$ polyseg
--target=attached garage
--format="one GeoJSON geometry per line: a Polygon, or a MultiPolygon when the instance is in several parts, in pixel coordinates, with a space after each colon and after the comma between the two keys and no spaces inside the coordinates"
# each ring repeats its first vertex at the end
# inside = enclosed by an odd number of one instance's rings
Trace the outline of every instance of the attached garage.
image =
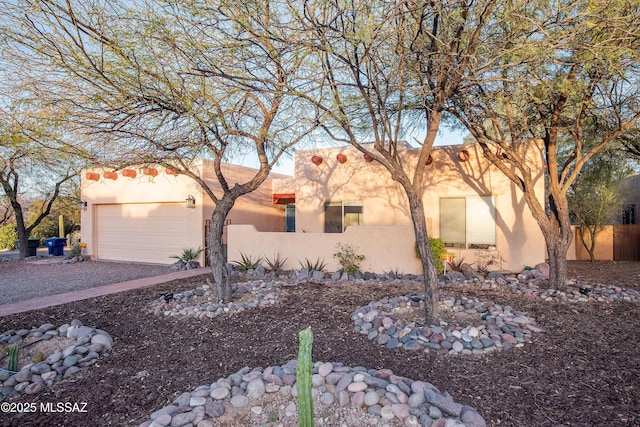
{"type": "MultiPolygon", "coordinates": [[[[98,260],[165,264],[169,265],[176,261],[172,256],[181,255],[185,249],[205,248],[205,227],[214,210],[214,203],[197,181],[184,174],[179,174],[157,165],[141,165],[117,171],[98,169],[83,171],[81,178],[81,200],[85,203],[81,213],[81,239],[85,247],[82,253],[98,260]]],[[[270,176],[259,189],[237,201],[227,218],[227,223],[238,224],[253,224],[261,231],[284,231],[284,205],[274,205],[272,199],[271,180],[270,176]]],[[[222,193],[215,174],[212,160],[201,160],[193,162],[193,169],[216,195],[222,193]]],[[[255,174],[256,170],[236,165],[224,165],[224,172],[230,182],[248,182],[255,174]]],[[[201,265],[205,265],[205,251],[196,258],[201,265]]]]}
{"type": "Polygon", "coordinates": [[[199,244],[193,242],[193,236],[189,237],[188,221],[192,212],[184,207],[184,203],[124,203],[96,205],[96,233],[95,237],[96,249],[96,258],[102,260],[125,261],[151,263],[164,263],[169,264],[176,261],[170,256],[179,255],[184,248],[197,248],[199,244]]]}

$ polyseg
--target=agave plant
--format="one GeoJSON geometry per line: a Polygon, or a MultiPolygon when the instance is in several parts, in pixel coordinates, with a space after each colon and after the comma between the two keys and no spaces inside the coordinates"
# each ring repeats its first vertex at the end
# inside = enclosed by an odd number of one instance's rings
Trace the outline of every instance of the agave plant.
{"type": "Polygon", "coordinates": [[[269,270],[272,271],[277,272],[282,270],[288,259],[289,258],[281,258],[280,254],[278,253],[274,255],[274,258],[270,259],[266,257],[264,259],[267,265],[269,270]]]}
{"type": "Polygon", "coordinates": [[[186,263],[195,260],[204,249],[202,248],[195,249],[191,248],[185,248],[187,249],[183,249],[183,251],[181,255],[177,255],[170,257],[173,258],[178,259],[186,263]]]}
{"type": "Polygon", "coordinates": [[[298,261],[302,268],[303,268],[310,272],[311,271],[320,271],[320,272],[324,271],[325,267],[326,267],[326,263],[323,258],[321,261],[318,257],[315,262],[310,261],[307,257],[304,262],[298,261]]]}
{"type": "Polygon", "coordinates": [[[236,267],[238,269],[245,272],[249,270],[253,269],[255,270],[259,266],[261,261],[262,261],[262,257],[260,257],[254,261],[250,255],[245,255],[244,253],[240,253],[241,257],[241,261],[231,261],[236,267]]]}

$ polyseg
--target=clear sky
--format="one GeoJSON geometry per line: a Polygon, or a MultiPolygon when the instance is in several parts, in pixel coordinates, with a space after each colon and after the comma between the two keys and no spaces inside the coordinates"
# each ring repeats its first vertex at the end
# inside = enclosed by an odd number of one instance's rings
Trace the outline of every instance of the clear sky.
{"type": "MultiPolygon", "coordinates": [[[[462,144],[465,136],[467,132],[461,131],[444,129],[440,131],[438,137],[436,138],[435,145],[451,145],[462,144]]],[[[274,172],[289,175],[294,175],[294,161],[293,156],[287,156],[280,161],[272,170],[274,172]]],[[[248,155],[241,164],[251,167],[258,167],[254,157],[252,160],[248,155]]],[[[420,140],[424,135],[424,130],[421,134],[416,135],[416,139],[420,140]]],[[[410,142],[414,142],[412,137],[410,142]]]]}

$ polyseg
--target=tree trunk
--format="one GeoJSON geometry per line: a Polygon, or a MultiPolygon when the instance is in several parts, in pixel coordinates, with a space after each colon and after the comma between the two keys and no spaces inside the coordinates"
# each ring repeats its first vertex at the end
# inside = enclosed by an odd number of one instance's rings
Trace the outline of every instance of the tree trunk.
{"type": "Polygon", "coordinates": [[[409,204],[414,230],[416,241],[420,255],[422,266],[422,279],[425,296],[425,322],[430,325],[437,324],[438,318],[438,306],[437,275],[436,267],[429,243],[423,202],[421,197],[411,189],[406,189],[409,200],[409,204]]]}
{"type": "Polygon", "coordinates": [[[541,228],[546,242],[548,260],[550,268],[550,278],[549,276],[550,287],[564,292],[566,288],[567,270],[567,262],[566,255],[573,239],[573,233],[571,229],[571,223],[568,214],[562,214],[562,211],[554,210],[552,205],[552,216],[550,221],[541,228]]]}
{"type": "Polygon", "coordinates": [[[556,240],[554,244],[547,242],[547,250],[550,269],[550,273],[549,281],[552,288],[562,291],[566,291],[567,269],[567,263],[566,254],[568,249],[568,245],[562,245],[559,240],[556,240]]]}
{"type": "Polygon", "coordinates": [[[215,289],[218,299],[224,303],[231,303],[232,295],[232,291],[228,271],[227,271],[222,238],[226,218],[235,202],[235,198],[228,193],[221,199],[219,199],[211,216],[211,224],[207,238],[208,248],[208,254],[214,280],[215,289]]]}
{"type": "Polygon", "coordinates": [[[25,225],[23,212],[20,204],[12,201],[12,205],[16,221],[16,227],[20,249],[19,247],[19,256],[21,259],[26,258],[29,254],[29,250],[28,243],[29,233],[25,225]]]}

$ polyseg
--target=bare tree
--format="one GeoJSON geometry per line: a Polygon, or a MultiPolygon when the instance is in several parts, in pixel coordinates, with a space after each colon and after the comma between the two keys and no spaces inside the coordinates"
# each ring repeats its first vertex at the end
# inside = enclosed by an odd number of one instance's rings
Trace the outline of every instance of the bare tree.
{"type": "Polygon", "coordinates": [[[46,0],[21,2],[17,7],[6,3],[10,37],[17,58],[29,60],[28,81],[37,86],[40,95],[53,102],[62,103],[71,111],[68,119],[85,132],[100,136],[103,143],[94,145],[92,153],[99,163],[115,167],[144,163],[155,163],[169,167],[197,181],[215,204],[207,241],[214,280],[221,300],[229,302],[232,294],[222,248],[222,235],[225,219],[237,199],[255,190],[264,182],[275,163],[296,144],[304,139],[318,125],[314,110],[308,110],[299,102],[294,105],[287,96],[288,88],[300,86],[304,62],[287,41],[287,26],[280,25],[278,9],[268,1],[231,2],[226,0],[182,2],[73,2],[46,0]],[[259,168],[248,181],[239,183],[224,173],[222,164],[249,152],[258,158],[259,168]],[[193,166],[197,157],[211,158],[221,193],[210,186],[193,166]]]}
{"type": "Polygon", "coordinates": [[[594,155],[628,133],[640,118],[638,77],[640,21],[637,2],[584,3],[568,1],[564,2],[514,2],[501,5],[502,17],[496,20],[469,72],[468,84],[461,88],[449,108],[461,121],[480,145],[486,158],[508,177],[524,195],[527,203],[545,238],[550,269],[550,284],[556,288],[564,290],[567,276],[566,253],[573,239],[567,193],[582,169],[594,155]],[[530,168],[525,159],[536,146],[527,142],[533,139],[543,143],[549,190],[545,201],[534,193],[534,176],[540,172],[530,168]]]}
{"type": "Polygon", "coordinates": [[[312,52],[319,66],[314,90],[304,94],[305,99],[312,101],[328,116],[321,125],[332,139],[351,145],[381,164],[388,170],[393,180],[401,185],[407,196],[417,244],[422,263],[425,298],[425,318],[429,323],[438,319],[437,272],[429,245],[424,206],[422,199],[425,187],[425,172],[432,147],[444,119],[443,114],[447,102],[458,90],[481,42],[480,36],[495,5],[494,0],[468,1],[443,1],[425,2],[409,0],[390,2],[363,0],[348,2],[311,0],[295,3],[289,14],[295,17],[301,32],[295,42],[312,52]],[[408,130],[417,126],[426,127],[427,132],[415,156],[406,156],[402,144],[408,130]]]}

